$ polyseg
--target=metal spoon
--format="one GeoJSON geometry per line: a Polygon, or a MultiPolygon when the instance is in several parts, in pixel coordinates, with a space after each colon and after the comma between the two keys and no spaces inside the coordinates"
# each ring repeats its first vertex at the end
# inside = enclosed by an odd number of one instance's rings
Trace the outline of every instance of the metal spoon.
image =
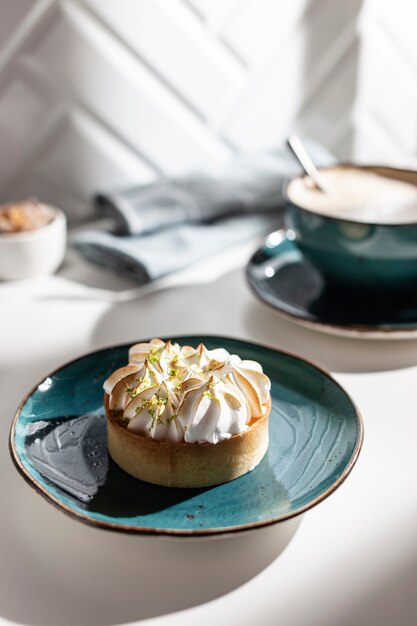
{"type": "Polygon", "coordinates": [[[287,139],[287,144],[301,165],[304,171],[311,180],[316,188],[323,193],[326,193],[326,189],[323,185],[322,179],[318,171],[298,136],[294,135],[290,135],[287,139]]]}

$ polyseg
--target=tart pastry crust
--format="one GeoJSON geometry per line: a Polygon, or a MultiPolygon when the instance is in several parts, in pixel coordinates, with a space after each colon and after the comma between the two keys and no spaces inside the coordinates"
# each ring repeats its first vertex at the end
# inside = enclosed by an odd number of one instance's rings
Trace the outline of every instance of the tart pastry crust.
{"type": "Polygon", "coordinates": [[[177,442],[165,440],[157,440],[129,430],[119,423],[118,418],[122,413],[112,412],[109,407],[109,396],[106,392],[104,399],[107,421],[108,450],[111,457],[124,471],[139,479],[162,486],[190,488],[206,487],[220,484],[238,478],[256,467],[265,455],[268,447],[268,421],[271,405],[269,400],[265,414],[250,421],[247,430],[215,444],[206,442],[198,443],[177,442]]]}

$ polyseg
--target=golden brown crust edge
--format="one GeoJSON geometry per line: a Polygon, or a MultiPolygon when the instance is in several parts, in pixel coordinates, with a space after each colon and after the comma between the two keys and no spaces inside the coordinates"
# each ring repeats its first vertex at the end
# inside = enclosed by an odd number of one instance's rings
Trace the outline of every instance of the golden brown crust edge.
{"type": "Polygon", "coordinates": [[[216,485],[235,479],[252,470],[263,459],[268,447],[268,421],[270,410],[270,403],[265,415],[253,421],[248,430],[216,444],[158,441],[130,431],[120,425],[109,407],[109,396],[105,393],[104,402],[107,418],[107,429],[108,451],[113,460],[125,471],[131,475],[144,481],[163,486],[196,488],[216,485]]]}

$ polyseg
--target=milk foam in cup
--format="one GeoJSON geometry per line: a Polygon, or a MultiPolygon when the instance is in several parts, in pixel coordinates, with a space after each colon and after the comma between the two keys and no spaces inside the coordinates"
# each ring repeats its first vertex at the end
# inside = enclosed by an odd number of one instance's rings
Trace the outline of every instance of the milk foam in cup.
{"type": "Polygon", "coordinates": [[[307,260],[316,267],[332,287],[344,291],[388,297],[417,294],[417,171],[378,166],[339,165],[320,170],[326,193],[321,192],[313,186],[309,178],[305,176],[294,177],[284,185],[284,195],[287,199],[286,228],[291,230],[291,235],[307,260]]]}

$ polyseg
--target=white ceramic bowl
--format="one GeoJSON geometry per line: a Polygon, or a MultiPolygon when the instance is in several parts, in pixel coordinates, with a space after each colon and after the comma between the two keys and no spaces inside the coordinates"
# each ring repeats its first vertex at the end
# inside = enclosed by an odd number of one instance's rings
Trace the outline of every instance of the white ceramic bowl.
{"type": "Polygon", "coordinates": [[[34,230],[15,233],[0,233],[0,280],[12,280],[30,278],[50,274],[57,270],[65,255],[67,234],[66,219],[64,213],[56,207],[51,207],[55,214],[54,219],[46,225],[34,230]]]}

